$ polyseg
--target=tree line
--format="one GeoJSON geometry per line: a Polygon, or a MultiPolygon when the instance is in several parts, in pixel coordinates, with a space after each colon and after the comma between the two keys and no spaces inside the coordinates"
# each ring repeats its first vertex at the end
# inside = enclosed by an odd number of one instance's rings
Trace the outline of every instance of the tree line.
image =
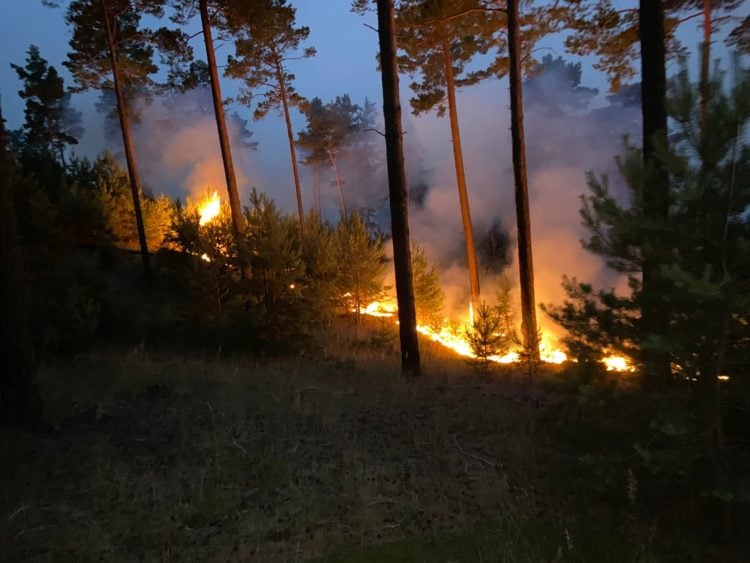
{"type": "MultiPolygon", "coordinates": [[[[509,76],[522,329],[525,347],[536,357],[538,350],[530,215],[523,126],[523,75],[533,75],[540,65],[534,58],[535,47],[547,34],[571,29],[567,44],[574,53],[597,53],[615,89],[634,76],[634,54],[640,50],[643,121],[642,159],[650,175],[650,188],[644,191],[644,215],[656,222],[670,218],[670,174],[658,154],[667,144],[666,60],[674,43],[674,32],[684,19],[700,15],[704,24],[700,94],[703,146],[708,146],[710,100],[716,88],[708,76],[710,34],[722,21],[716,16],[736,10],[737,2],[641,2],[638,9],[617,10],[610,1],[494,2],[487,0],[406,0],[399,2],[377,2],[381,74],[383,78],[385,138],[394,257],[405,373],[419,373],[408,223],[408,196],[400,119],[399,70],[413,76],[411,108],[416,113],[434,110],[449,117],[472,300],[478,310],[480,298],[477,251],[463,160],[456,91],[490,78],[509,76]]],[[[114,101],[124,151],[131,201],[126,205],[121,193],[99,203],[112,208],[107,221],[125,221],[131,210],[138,244],[146,280],[151,277],[151,252],[158,244],[149,243],[148,217],[167,213],[166,206],[147,196],[141,181],[132,127],[144,103],[155,96],[201,84],[210,85],[223,162],[237,267],[247,282],[253,284],[253,252],[247,234],[247,217],[240,202],[214,45],[213,34],[233,44],[225,75],[242,80],[241,101],[254,106],[254,118],[261,119],[274,109],[282,113],[287,134],[301,240],[305,239],[307,216],[301,194],[297,150],[302,150],[304,163],[316,171],[330,166],[339,196],[342,221],[350,219],[337,159],[342,146],[374,124],[372,107],[355,105],[345,95],[327,104],[316,98],[309,101],[297,92],[288,65],[291,58],[313,58],[315,48],[305,45],[310,30],[296,24],[294,7],[284,0],[267,0],[251,3],[230,0],[74,0],[67,2],[45,2],[61,7],[72,33],[66,65],[75,81],[73,92],[96,88],[114,101]],[[184,27],[194,21],[199,25],[204,39],[205,63],[197,59],[184,27]],[[302,110],[308,127],[295,138],[291,127],[290,108],[302,110]],[[168,71],[165,83],[155,79],[164,66],[168,71]],[[145,17],[160,27],[144,25],[145,17]]],[[[25,67],[15,67],[25,84],[27,110],[23,142],[53,153],[65,170],[65,147],[75,143],[80,132],[60,77],[32,47],[25,67]]],[[[669,321],[660,300],[666,288],[661,272],[665,254],[674,250],[655,243],[643,247],[638,290],[639,329],[644,342],[669,332],[669,321]]],[[[670,358],[659,346],[640,347],[637,356],[643,361],[645,378],[656,385],[669,378],[670,358]]],[[[746,20],[731,29],[730,42],[740,49],[746,48],[746,20]]],[[[366,11],[372,3],[357,0],[352,8],[366,11]]]]}

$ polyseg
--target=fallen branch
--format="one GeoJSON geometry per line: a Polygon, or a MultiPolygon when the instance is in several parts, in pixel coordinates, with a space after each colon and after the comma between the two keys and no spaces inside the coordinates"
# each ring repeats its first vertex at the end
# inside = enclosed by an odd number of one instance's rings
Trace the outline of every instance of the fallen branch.
{"type": "Polygon", "coordinates": [[[484,463],[492,467],[496,467],[495,463],[480,456],[473,454],[462,449],[458,441],[457,437],[454,433],[454,442],[459,452],[466,456],[476,460],[484,463]]]}
{"type": "Polygon", "coordinates": [[[27,509],[31,507],[31,505],[24,505],[18,509],[8,516],[7,520],[9,521],[16,517],[19,514],[26,511],[27,509]]]}

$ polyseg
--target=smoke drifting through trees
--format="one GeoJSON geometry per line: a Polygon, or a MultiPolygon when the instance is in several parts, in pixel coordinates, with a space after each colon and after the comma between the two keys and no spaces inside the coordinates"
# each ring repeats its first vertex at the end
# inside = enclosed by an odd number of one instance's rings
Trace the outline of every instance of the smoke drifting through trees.
{"type": "MultiPolygon", "coordinates": [[[[582,250],[578,197],[585,192],[585,171],[615,171],[613,155],[620,153],[623,134],[639,135],[640,119],[637,92],[595,99],[593,90],[577,83],[577,73],[551,60],[551,70],[527,81],[526,116],[530,194],[539,302],[559,302],[564,296],[560,283],[563,274],[574,272],[581,278],[608,285],[614,282],[599,259],[582,250]]],[[[414,242],[425,246],[428,256],[440,263],[442,285],[446,293],[446,314],[466,315],[469,293],[461,219],[456,200],[450,141],[444,121],[435,116],[409,117],[404,122],[406,154],[412,203],[411,228],[414,242]]],[[[141,122],[135,126],[136,143],[141,147],[144,184],[156,194],[163,192],[179,197],[199,194],[209,187],[223,191],[224,179],[207,88],[171,95],[167,104],[158,99],[143,110],[141,122]]],[[[515,280],[513,192],[509,123],[502,101],[508,94],[503,82],[493,81],[459,93],[460,115],[466,131],[463,141],[477,239],[481,242],[495,224],[495,231],[507,235],[509,242],[505,258],[515,280]]],[[[288,212],[295,211],[285,134],[272,120],[253,123],[251,132],[241,113],[229,121],[242,204],[246,204],[251,187],[267,193],[288,212]]],[[[382,229],[388,229],[383,140],[375,131],[364,132],[369,150],[352,150],[340,165],[348,201],[382,229]]],[[[320,175],[324,216],[335,220],[338,215],[338,195],[330,177],[320,175]]],[[[301,167],[304,206],[313,208],[312,171],[301,167]]],[[[482,266],[488,296],[494,295],[493,279],[482,266]]],[[[304,128],[304,117],[294,115],[295,132],[304,128]]],[[[556,330],[542,315],[539,320],[548,330],[556,330]]],[[[383,129],[378,120],[372,128],[383,129]]],[[[363,106],[365,100],[352,100],[363,106]]]]}

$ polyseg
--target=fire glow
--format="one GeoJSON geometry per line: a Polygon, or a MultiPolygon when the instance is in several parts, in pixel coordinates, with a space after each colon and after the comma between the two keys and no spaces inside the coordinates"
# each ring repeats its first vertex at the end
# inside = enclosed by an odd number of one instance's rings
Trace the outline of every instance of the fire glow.
{"type": "MultiPolygon", "coordinates": [[[[417,331],[432,340],[464,357],[472,358],[476,357],[462,330],[444,325],[437,330],[431,327],[423,325],[417,325],[417,331]]],[[[197,206],[199,217],[199,225],[204,226],[218,217],[221,212],[221,200],[217,191],[207,193],[202,197],[197,206]]],[[[543,332],[540,343],[540,357],[543,362],[554,364],[562,364],[568,360],[567,355],[555,346],[553,337],[543,332]]],[[[397,305],[391,301],[387,302],[375,301],[360,309],[360,314],[373,317],[390,318],[395,317],[397,313],[397,305]]],[[[600,360],[606,367],[607,371],[626,372],[634,372],[635,368],[627,358],[613,355],[604,357],[600,360]]],[[[521,354],[515,350],[501,356],[497,355],[489,357],[491,361],[502,364],[509,364],[521,362],[521,354]]],[[[462,324],[469,327],[473,322],[473,311],[470,304],[468,320],[462,324]]],[[[200,258],[210,263],[210,258],[204,253],[200,258]]],[[[292,284],[289,289],[295,289],[292,284]]]]}
{"type": "MultiPolygon", "coordinates": [[[[423,325],[417,325],[417,331],[421,334],[464,357],[471,358],[476,357],[461,330],[442,325],[439,330],[423,325]]],[[[553,364],[562,364],[568,360],[567,355],[561,350],[555,347],[553,337],[543,332],[540,344],[540,357],[543,362],[553,364]]],[[[396,304],[376,301],[360,309],[360,314],[375,317],[394,317],[397,313],[396,304]]],[[[606,367],[607,371],[628,372],[635,372],[635,367],[625,358],[621,356],[606,356],[601,361],[606,367]]],[[[488,357],[491,361],[502,364],[510,364],[520,362],[522,357],[518,351],[511,351],[504,355],[488,357]]],[[[470,326],[467,321],[466,325],[470,326]]]]}
{"type": "Polygon", "coordinates": [[[220,197],[217,191],[213,191],[206,194],[198,203],[199,226],[204,226],[217,217],[218,217],[221,211],[221,202],[220,197]]]}

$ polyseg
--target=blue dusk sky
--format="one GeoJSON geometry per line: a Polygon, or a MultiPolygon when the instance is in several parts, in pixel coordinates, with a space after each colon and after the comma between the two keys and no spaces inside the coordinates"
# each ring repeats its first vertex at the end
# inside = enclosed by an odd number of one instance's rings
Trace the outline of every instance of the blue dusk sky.
{"type": "MultiPolygon", "coordinates": [[[[318,55],[313,59],[292,66],[297,78],[297,88],[304,96],[320,96],[325,100],[346,92],[355,100],[362,100],[366,96],[373,100],[380,100],[380,85],[375,66],[375,55],[377,48],[377,35],[364,24],[375,25],[374,13],[363,16],[351,13],[351,0],[291,0],[296,9],[298,24],[309,26],[311,33],[308,44],[316,47],[318,55]]],[[[62,10],[46,8],[40,0],[3,0],[5,10],[0,25],[0,93],[3,99],[3,112],[11,128],[19,127],[22,122],[23,104],[16,94],[21,84],[9,63],[23,64],[28,46],[35,43],[40,49],[41,55],[60,70],[70,86],[70,77],[62,66],[68,47],[69,31],[63,19],[62,10]]],[[[591,67],[593,59],[576,57],[566,53],[560,36],[545,38],[539,46],[539,53],[552,53],[583,63],[583,80],[586,85],[596,87],[603,93],[607,90],[606,78],[591,67]]],[[[679,37],[689,50],[695,50],[700,39],[698,19],[682,26],[679,37]]],[[[226,78],[223,84],[228,96],[237,88],[226,78]]],[[[225,57],[229,49],[228,45],[218,51],[219,58],[225,57]]],[[[621,1],[622,6],[636,5],[634,1],[621,1]]],[[[196,55],[201,56],[201,46],[196,44],[196,55]]],[[[77,100],[78,107],[86,106],[77,100]]]]}

